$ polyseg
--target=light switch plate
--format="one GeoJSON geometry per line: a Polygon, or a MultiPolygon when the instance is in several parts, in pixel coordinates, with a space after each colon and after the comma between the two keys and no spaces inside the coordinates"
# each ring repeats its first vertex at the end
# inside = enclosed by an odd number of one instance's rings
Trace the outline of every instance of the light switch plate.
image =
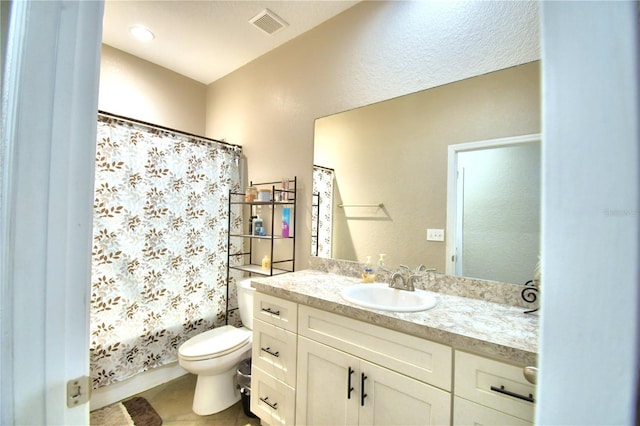
{"type": "Polygon", "coordinates": [[[445,238],[444,237],[444,229],[427,229],[427,241],[438,241],[443,242],[445,238]]]}

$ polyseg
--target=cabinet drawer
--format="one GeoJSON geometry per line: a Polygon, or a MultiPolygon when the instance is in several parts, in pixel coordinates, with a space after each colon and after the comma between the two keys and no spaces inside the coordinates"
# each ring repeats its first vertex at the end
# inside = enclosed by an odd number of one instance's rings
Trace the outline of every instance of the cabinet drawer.
{"type": "Polygon", "coordinates": [[[454,411],[453,426],[481,425],[504,426],[531,426],[533,423],[526,421],[504,413],[466,400],[455,396],[454,401],[454,411]]]}
{"type": "Polygon", "coordinates": [[[269,375],[258,367],[252,366],[251,395],[250,406],[253,413],[260,417],[261,421],[272,426],[279,425],[293,425],[295,421],[295,390],[289,386],[269,375]]]}
{"type": "Polygon", "coordinates": [[[252,364],[258,367],[272,376],[284,382],[295,388],[296,372],[296,360],[297,338],[296,334],[290,332],[259,320],[254,320],[253,335],[252,364]]]}
{"type": "Polygon", "coordinates": [[[454,394],[466,399],[533,423],[534,411],[534,404],[509,394],[514,394],[533,399],[535,394],[535,386],[525,380],[523,374],[523,367],[516,366],[459,351],[455,352],[455,383],[454,394]]]}
{"type": "Polygon", "coordinates": [[[254,296],[254,318],[295,333],[297,330],[297,304],[292,302],[268,295],[262,293],[256,292],[254,296]]]}
{"type": "Polygon", "coordinates": [[[416,379],[448,391],[451,391],[452,361],[452,349],[447,346],[364,322],[313,308],[308,306],[299,305],[299,322],[298,333],[309,338],[365,359],[416,379]]]}

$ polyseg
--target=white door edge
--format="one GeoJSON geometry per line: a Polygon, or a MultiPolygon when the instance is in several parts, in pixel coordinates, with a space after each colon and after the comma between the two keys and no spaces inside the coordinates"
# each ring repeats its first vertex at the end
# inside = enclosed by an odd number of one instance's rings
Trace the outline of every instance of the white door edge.
{"type": "Polygon", "coordinates": [[[89,375],[89,304],[94,162],[103,2],[34,2],[12,3],[3,85],[3,116],[2,235],[2,295],[1,424],[89,424],[89,403],[67,408],[66,381],[89,375]]]}

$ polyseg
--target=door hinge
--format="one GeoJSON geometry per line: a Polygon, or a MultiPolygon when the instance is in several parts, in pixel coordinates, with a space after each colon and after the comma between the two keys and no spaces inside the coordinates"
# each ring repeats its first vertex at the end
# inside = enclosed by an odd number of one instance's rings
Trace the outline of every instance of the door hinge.
{"type": "Polygon", "coordinates": [[[83,376],[72,380],[67,381],[67,407],[72,408],[79,405],[83,404],[89,401],[91,393],[91,379],[87,376],[83,376]]]}

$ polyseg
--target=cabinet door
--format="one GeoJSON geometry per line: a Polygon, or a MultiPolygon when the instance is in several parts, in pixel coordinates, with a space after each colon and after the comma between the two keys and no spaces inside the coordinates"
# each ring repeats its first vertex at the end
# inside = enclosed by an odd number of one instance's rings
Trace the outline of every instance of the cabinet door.
{"type": "Polygon", "coordinates": [[[454,417],[453,426],[481,425],[500,426],[531,426],[532,423],[509,415],[499,411],[471,402],[459,397],[454,397],[454,417]]]}
{"type": "Polygon", "coordinates": [[[362,360],[360,364],[359,381],[363,373],[366,378],[362,384],[365,397],[359,409],[359,425],[449,425],[450,419],[451,397],[450,393],[436,388],[419,381],[362,360]]]}
{"type": "Polygon", "coordinates": [[[325,425],[329,426],[354,425],[358,424],[358,411],[359,385],[357,373],[359,360],[355,357],[324,345],[299,336],[298,343],[297,387],[296,406],[296,424],[300,426],[305,425],[325,425]],[[349,383],[353,389],[349,392],[349,383]]]}

